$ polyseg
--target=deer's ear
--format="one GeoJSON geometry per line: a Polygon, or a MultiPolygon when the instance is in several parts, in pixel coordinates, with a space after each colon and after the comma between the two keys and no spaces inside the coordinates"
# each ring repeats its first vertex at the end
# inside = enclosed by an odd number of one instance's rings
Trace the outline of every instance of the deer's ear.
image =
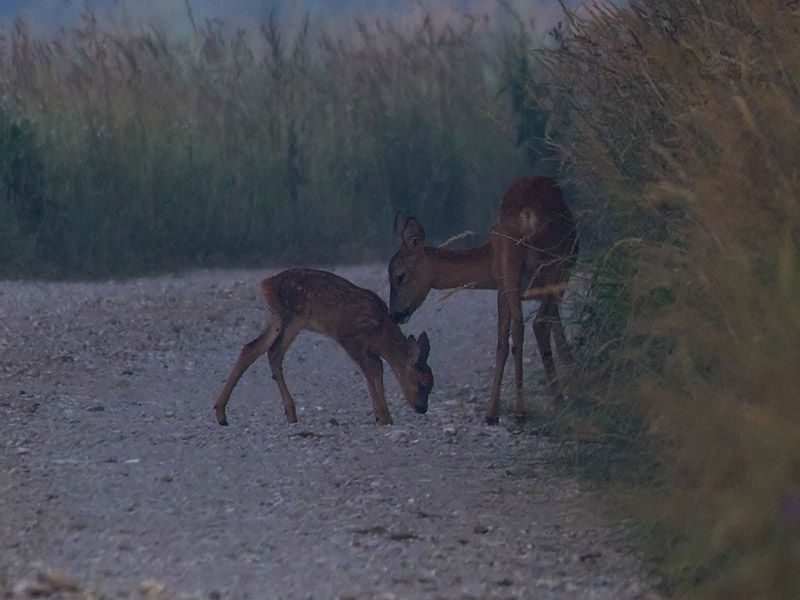
{"type": "Polygon", "coordinates": [[[412,361],[418,366],[422,366],[426,363],[430,350],[430,346],[427,334],[423,332],[418,340],[412,335],[408,335],[408,340],[411,350],[412,361]]]}
{"type": "Polygon", "coordinates": [[[412,362],[417,362],[419,354],[419,344],[414,335],[409,335],[407,339],[409,344],[410,352],[412,358],[412,362]]]}
{"type": "Polygon", "coordinates": [[[420,222],[415,218],[407,215],[401,211],[396,212],[394,228],[398,246],[412,251],[420,249],[424,246],[425,240],[425,232],[420,222]]]}
{"type": "Polygon", "coordinates": [[[430,343],[426,332],[423,331],[419,338],[418,343],[419,347],[418,364],[422,365],[426,363],[430,353],[430,343]]]}
{"type": "Polygon", "coordinates": [[[394,223],[394,233],[396,237],[398,245],[402,245],[403,235],[404,228],[409,218],[409,216],[404,212],[399,209],[396,213],[394,223]]]}

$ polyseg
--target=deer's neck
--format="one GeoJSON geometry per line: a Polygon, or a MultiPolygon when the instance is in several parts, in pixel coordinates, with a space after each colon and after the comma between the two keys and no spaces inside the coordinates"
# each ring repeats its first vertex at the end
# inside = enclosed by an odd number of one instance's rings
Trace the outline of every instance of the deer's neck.
{"type": "Polygon", "coordinates": [[[447,249],[432,247],[425,247],[425,253],[432,278],[432,289],[450,289],[465,286],[469,286],[476,289],[495,289],[496,285],[492,275],[492,263],[491,240],[480,246],[467,249],[447,249]]]}

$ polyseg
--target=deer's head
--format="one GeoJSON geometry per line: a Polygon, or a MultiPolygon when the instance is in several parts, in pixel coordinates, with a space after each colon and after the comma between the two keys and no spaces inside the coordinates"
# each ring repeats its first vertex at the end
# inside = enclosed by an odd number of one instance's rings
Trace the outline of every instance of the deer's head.
{"type": "Polygon", "coordinates": [[[396,323],[406,323],[415,310],[423,303],[431,289],[432,285],[425,258],[424,248],[425,240],[425,231],[417,219],[398,210],[395,219],[395,233],[399,248],[390,261],[388,269],[390,288],[389,310],[392,320],[396,323]]]}
{"type": "Polygon", "coordinates": [[[407,401],[414,411],[421,414],[426,413],[428,408],[428,397],[434,385],[434,380],[431,367],[426,363],[431,349],[427,334],[423,331],[418,340],[412,335],[408,336],[408,349],[403,376],[398,378],[407,401]]]}

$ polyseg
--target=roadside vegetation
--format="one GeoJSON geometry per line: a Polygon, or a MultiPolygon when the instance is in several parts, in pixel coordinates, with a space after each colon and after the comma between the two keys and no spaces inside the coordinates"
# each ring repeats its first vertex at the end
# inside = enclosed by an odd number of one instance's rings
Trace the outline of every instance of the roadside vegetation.
{"type": "Polygon", "coordinates": [[[307,261],[360,260],[391,248],[393,215],[399,207],[419,215],[439,233],[467,226],[487,230],[504,189],[512,179],[528,169],[527,151],[514,139],[515,117],[503,83],[517,53],[528,51],[529,26],[507,32],[494,22],[465,16],[442,24],[423,16],[409,24],[355,23],[347,33],[329,34],[310,20],[289,29],[275,15],[257,31],[230,31],[220,22],[196,23],[188,13],[186,35],[168,37],[154,29],[133,33],[104,26],[88,13],[78,28],[56,32],[52,39],[36,39],[20,21],[0,39],[0,241],[0,274],[100,277],[199,265],[307,261]]]}
{"type": "Polygon", "coordinates": [[[722,598],[800,598],[800,271],[800,6],[795,2],[773,0],[693,1],[638,0],[626,8],[597,6],[570,21],[560,37],[560,48],[540,56],[550,75],[549,98],[562,123],[558,148],[574,184],[593,202],[584,219],[602,250],[586,258],[591,279],[578,326],[583,333],[579,402],[571,416],[586,451],[575,459],[586,469],[607,472],[609,462],[627,465],[629,477],[651,483],[652,494],[636,493],[635,502],[666,586],[681,595],[722,598]]]}
{"type": "Polygon", "coordinates": [[[570,328],[577,345],[569,407],[546,431],[565,440],[567,463],[604,482],[639,528],[650,562],[666,590],[680,597],[800,598],[800,54],[800,4],[789,0],[634,0],[625,7],[601,5],[570,15],[552,33],[548,50],[537,44],[531,25],[511,15],[505,24],[466,17],[443,24],[429,17],[402,27],[383,22],[356,24],[344,38],[328,34],[311,21],[289,31],[274,17],[257,32],[230,32],[221,23],[192,24],[184,39],[168,39],[158,32],[107,31],[88,14],[79,28],[37,41],[20,22],[0,42],[0,276],[105,277],[192,266],[362,260],[391,253],[393,216],[398,207],[421,217],[434,240],[466,228],[486,235],[506,186],[519,174],[534,172],[558,176],[582,221],[581,293],[573,303],[570,328]]]}

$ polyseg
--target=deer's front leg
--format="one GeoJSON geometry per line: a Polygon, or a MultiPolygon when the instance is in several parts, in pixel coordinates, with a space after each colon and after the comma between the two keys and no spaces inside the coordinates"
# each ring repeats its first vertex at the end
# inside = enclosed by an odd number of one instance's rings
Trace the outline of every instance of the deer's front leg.
{"type": "Polygon", "coordinates": [[[339,342],[348,354],[359,367],[365,377],[376,420],[379,425],[389,425],[393,423],[389,411],[385,396],[383,381],[383,362],[379,356],[370,352],[357,339],[344,339],[339,342]]]}
{"type": "Polygon", "coordinates": [[[383,381],[382,366],[379,358],[378,363],[381,367],[381,372],[371,377],[367,376],[367,383],[373,406],[376,422],[380,425],[392,425],[393,421],[390,414],[385,396],[383,381]]]}

